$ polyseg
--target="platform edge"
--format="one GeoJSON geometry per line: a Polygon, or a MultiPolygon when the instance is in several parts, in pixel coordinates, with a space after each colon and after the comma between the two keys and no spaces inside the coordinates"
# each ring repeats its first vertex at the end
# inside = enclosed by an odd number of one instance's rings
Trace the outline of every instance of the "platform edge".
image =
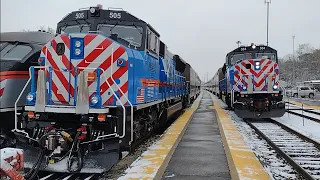
{"type": "MultiPolygon", "coordinates": [[[[230,127],[227,127],[227,128],[223,126],[222,121],[221,113],[225,113],[221,107],[217,107],[216,102],[217,104],[218,100],[215,100],[212,93],[208,92],[210,94],[211,98],[214,103],[214,106],[210,107],[216,112],[216,115],[222,140],[226,155],[229,167],[229,169],[232,180],[251,179],[271,179],[269,175],[264,168],[261,163],[257,158],[250,148],[248,147],[244,141],[242,136],[238,131],[237,135],[243,143],[241,147],[242,151],[246,151],[245,152],[250,159],[251,156],[251,161],[255,162],[250,167],[255,166],[255,167],[258,172],[258,176],[253,175],[244,171],[244,166],[243,162],[238,162],[240,161],[247,158],[239,157],[239,155],[234,151],[240,151],[238,150],[232,150],[232,142],[230,142],[230,133],[228,136],[225,132],[230,127]]],[[[227,122],[228,120],[229,122],[230,120],[229,125],[232,129],[237,129],[237,128],[228,116],[227,122]]]]}
{"type": "MultiPolygon", "coordinates": [[[[183,136],[188,126],[190,121],[193,117],[200,104],[203,94],[203,92],[201,92],[197,99],[193,103],[191,107],[189,108],[168,128],[157,142],[149,147],[147,151],[146,151],[134,162],[130,166],[126,171],[125,175],[121,176],[118,180],[127,179],[151,179],[160,180],[162,177],[169,163],[171,158],[183,136]],[[152,150],[153,146],[161,146],[161,141],[165,143],[167,136],[172,136],[173,132],[169,129],[174,129],[173,126],[179,126],[184,116],[188,116],[182,124],[185,122],[184,126],[181,130],[179,134],[176,138],[171,147],[166,154],[163,151],[160,155],[156,152],[163,150],[155,148],[152,150]],[[145,170],[144,175],[141,175],[141,172],[135,168],[140,165],[145,161],[153,161],[155,157],[157,162],[153,164],[148,165],[153,167],[145,170]],[[164,154],[164,158],[159,156],[163,156],[164,154]],[[152,154],[155,153],[156,155],[152,154]],[[154,152],[148,152],[152,151],[154,152]]],[[[162,145],[167,147],[168,145],[162,145]]],[[[137,167],[139,169],[142,167],[137,167]]]]}

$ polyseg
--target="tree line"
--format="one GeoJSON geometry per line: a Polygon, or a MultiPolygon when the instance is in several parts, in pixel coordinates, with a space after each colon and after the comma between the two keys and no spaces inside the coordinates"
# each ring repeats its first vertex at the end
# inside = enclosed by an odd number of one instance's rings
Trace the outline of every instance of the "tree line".
{"type": "MultiPolygon", "coordinates": [[[[56,30],[50,27],[41,26],[40,25],[39,30],[49,32],[47,33],[55,34],[56,32],[56,30]]],[[[35,30],[24,29],[20,31],[26,32],[30,31],[34,31],[35,30]]]]}
{"type": "Polygon", "coordinates": [[[317,49],[313,47],[309,44],[300,44],[294,54],[289,54],[281,58],[279,58],[280,78],[281,80],[285,81],[288,85],[289,86],[295,86],[299,82],[307,81],[312,80],[320,80],[320,49],[317,49]]]}

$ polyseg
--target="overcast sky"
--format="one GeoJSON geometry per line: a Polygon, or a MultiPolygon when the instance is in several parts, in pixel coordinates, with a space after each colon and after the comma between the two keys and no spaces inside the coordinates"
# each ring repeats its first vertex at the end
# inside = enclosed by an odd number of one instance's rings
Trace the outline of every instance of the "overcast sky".
{"type": "MultiPolygon", "coordinates": [[[[202,80],[207,71],[210,78],[224,62],[226,53],[237,47],[236,41],[240,40],[244,44],[249,44],[253,42],[257,44],[265,44],[266,40],[266,6],[263,0],[54,0],[50,1],[46,0],[1,0],[1,31],[19,31],[23,29],[36,30],[41,26],[49,26],[55,29],[56,23],[62,19],[67,13],[86,7],[93,6],[100,3],[104,8],[113,7],[120,7],[127,11],[151,24],[161,35],[161,39],[166,43],[172,53],[178,54],[193,66],[202,80]]],[[[296,35],[296,45],[304,43],[309,43],[316,48],[320,48],[320,0],[272,0],[270,7],[270,24],[269,45],[278,50],[279,55],[282,56],[292,52],[292,34],[296,35]]]]}

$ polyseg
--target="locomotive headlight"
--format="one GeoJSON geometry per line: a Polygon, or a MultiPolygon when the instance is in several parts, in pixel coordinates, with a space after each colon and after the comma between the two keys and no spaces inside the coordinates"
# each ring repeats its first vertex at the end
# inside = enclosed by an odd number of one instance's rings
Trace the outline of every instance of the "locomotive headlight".
{"type": "Polygon", "coordinates": [[[243,90],[246,90],[246,86],[243,86],[243,90]]]}
{"type": "Polygon", "coordinates": [[[97,10],[93,7],[90,8],[90,13],[94,14],[96,11],[97,10]]]}
{"type": "Polygon", "coordinates": [[[256,67],[257,66],[260,66],[260,62],[256,61],[258,62],[255,62],[256,67]]]}
{"type": "Polygon", "coordinates": [[[256,69],[259,69],[261,67],[258,65],[257,64],[256,69]]]}
{"type": "Polygon", "coordinates": [[[273,88],[276,89],[279,87],[276,85],[274,85],[273,88]]]}
{"type": "Polygon", "coordinates": [[[252,49],[255,49],[256,47],[256,45],[252,45],[252,49]]]}
{"type": "Polygon", "coordinates": [[[79,49],[75,49],[75,53],[76,55],[80,55],[81,54],[81,50],[79,49]]]}
{"type": "Polygon", "coordinates": [[[100,99],[96,96],[92,96],[94,97],[91,97],[91,103],[93,104],[97,104],[99,100],[100,99]]]}
{"type": "Polygon", "coordinates": [[[34,95],[30,93],[29,93],[26,98],[27,98],[27,101],[31,101],[30,102],[34,100],[34,95]]]}
{"type": "Polygon", "coordinates": [[[80,41],[76,41],[75,44],[75,45],[78,49],[81,45],[81,42],[80,41]]]}

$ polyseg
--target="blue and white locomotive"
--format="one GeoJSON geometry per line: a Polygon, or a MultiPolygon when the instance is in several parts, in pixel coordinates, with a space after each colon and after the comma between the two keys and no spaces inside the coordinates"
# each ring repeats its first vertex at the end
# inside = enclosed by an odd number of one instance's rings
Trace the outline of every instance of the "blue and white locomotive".
{"type": "Polygon", "coordinates": [[[169,52],[165,43],[160,40],[160,35],[151,25],[123,10],[105,10],[100,6],[70,13],[58,23],[57,35],[43,47],[39,60],[39,66],[30,67],[30,80],[31,88],[23,90],[29,92],[26,97],[26,105],[23,113],[16,115],[16,127],[13,131],[19,141],[18,146],[25,150],[25,158],[26,166],[30,167],[37,162],[37,168],[54,171],[77,172],[87,173],[103,171],[110,168],[120,160],[123,151],[130,151],[132,145],[145,136],[164,126],[171,116],[184,108],[200,94],[200,80],[194,69],[179,56],[169,52]],[[39,149],[41,153],[38,159],[36,158],[38,153],[35,149],[39,149]],[[72,168],[75,160],[77,163],[76,168],[72,168]],[[41,162],[48,166],[40,166],[41,162]]]}

